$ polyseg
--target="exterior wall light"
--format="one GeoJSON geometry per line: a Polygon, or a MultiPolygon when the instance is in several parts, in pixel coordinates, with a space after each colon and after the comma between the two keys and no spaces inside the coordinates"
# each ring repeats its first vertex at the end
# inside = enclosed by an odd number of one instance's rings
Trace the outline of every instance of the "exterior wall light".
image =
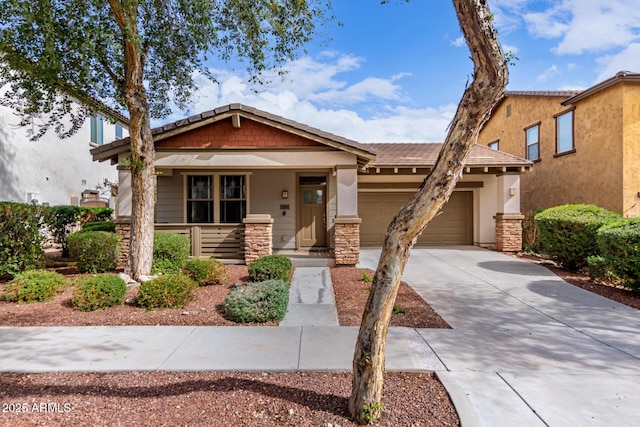
{"type": "Polygon", "coordinates": [[[282,199],[288,199],[288,192],[287,190],[283,190],[281,194],[282,199]]]}

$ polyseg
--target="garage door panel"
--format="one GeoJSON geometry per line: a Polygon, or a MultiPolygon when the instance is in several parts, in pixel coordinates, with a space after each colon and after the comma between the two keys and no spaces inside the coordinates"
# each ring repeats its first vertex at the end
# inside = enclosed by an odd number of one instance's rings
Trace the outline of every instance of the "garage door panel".
{"type": "MultiPolygon", "coordinates": [[[[449,201],[443,208],[442,213],[435,218],[418,238],[417,244],[473,244],[473,192],[466,191],[464,192],[454,192],[449,201]]],[[[358,206],[359,214],[362,219],[360,230],[360,238],[362,246],[382,244],[386,228],[393,217],[412,195],[408,193],[381,193],[360,193],[358,206]]]]}

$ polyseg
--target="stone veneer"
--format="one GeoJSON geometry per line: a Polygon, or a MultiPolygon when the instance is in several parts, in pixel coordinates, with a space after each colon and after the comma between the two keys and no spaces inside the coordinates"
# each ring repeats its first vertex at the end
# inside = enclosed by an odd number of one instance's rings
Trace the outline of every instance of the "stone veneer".
{"type": "Polygon", "coordinates": [[[248,265],[263,256],[271,255],[273,251],[272,234],[273,236],[273,220],[270,215],[266,214],[265,215],[249,214],[243,221],[245,228],[244,242],[245,256],[245,263],[248,265]]]}
{"type": "Polygon", "coordinates": [[[131,233],[131,228],[130,219],[119,219],[115,220],[116,232],[121,239],[120,246],[120,256],[118,266],[123,268],[126,264],[129,256],[130,241],[131,233]]]}
{"type": "Polygon", "coordinates": [[[338,216],[335,221],[334,228],[334,247],[335,261],[336,265],[356,265],[359,261],[360,237],[359,231],[361,219],[357,217],[346,216],[342,217],[338,216]]]}
{"type": "Polygon", "coordinates": [[[520,214],[510,214],[498,213],[495,217],[496,250],[503,252],[520,252],[522,249],[522,221],[525,217],[520,214]]]}

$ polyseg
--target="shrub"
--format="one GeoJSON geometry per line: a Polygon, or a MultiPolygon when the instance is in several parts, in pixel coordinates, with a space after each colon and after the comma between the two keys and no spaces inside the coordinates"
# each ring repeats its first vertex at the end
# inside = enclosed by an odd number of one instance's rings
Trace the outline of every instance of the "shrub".
{"type": "Polygon", "coordinates": [[[193,258],[187,260],[182,269],[182,274],[186,275],[196,282],[201,286],[212,285],[222,285],[226,283],[227,279],[227,274],[226,267],[219,261],[213,258],[193,258]]]}
{"type": "Polygon", "coordinates": [[[193,290],[198,286],[195,282],[187,276],[176,274],[166,274],[141,284],[138,293],[137,300],[137,304],[142,307],[147,309],[184,307],[187,303],[193,299],[193,290]]]}
{"type": "Polygon", "coordinates": [[[51,300],[57,292],[64,290],[67,286],[66,278],[60,274],[43,270],[31,270],[16,275],[12,281],[8,283],[3,293],[3,297],[6,301],[28,303],[46,301],[51,300]]]}
{"type": "Polygon", "coordinates": [[[603,226],[598,232],[597,236],[598,244],[604,259],[614,275],[620,279],[623,285],[636,290],[640,290],[640,218],[630,218],[628,219],[622,219],[603,226]]]}
{"type": "Polygon", "coordinates": [[[611,275],[610,270],[608,266],[607,260],[603,257],[599,255],[592,255],[587,258],[587,264],[588,274],[591,279],[596,280],[605,280],[609,279],[611,275]]]}
{"type": "Polygon", "coordinates": [[[81,272],[98,273],[115,270],[120,254],[120,239],[118,234],[101,231],[89,231],[87,232],[78,232],[68,236],[67,240],[69,245],[71,256],[76,259],[78,267],[81,272]]]}
{"type": "Polygon", "coordinates": [[[524,218],[522,222],[522,233],[523,247],[524,251],[529,252],[537,253],[541,252],[542,248],[540,243],[539,230],[536,224],[535,216],[543,210],[537,209],[535,210],[523,212],[524,218]]]}
{"type": "Polygon", "coordinates": [[[106,207],[79,207],[79,221],[81,225],[90,222],[107,221],[111,219],[113,213],[113,209],[106,207]]]}
{"type": "Polygon", "coordinates": [[[230,320],[240,323],[275,321],[281,320],[286,314],[289,298],[289,284],[281,280],[270,280],[265,282],[250,283],[246,285],[236,285],[236,288],[229,292],[225,298],[223,304],[225,312],[225,316],[230,320]]]}
{"type": "Polygon", "coordinates": [[[605,224],[620,218],[618,214],[593,205],[563,205],[547,209],[536,215],[535,219],[540,233],[540,240],[546,253],[563,267],[571,271],[576,271],[586,265],[586,259],[590,256],[599,254],[596,238],[598,229],[605,224]]]}
{"type": "Polygon", "coordinates": [[[153,261],[151,270],[152,274],[162,273],[164,274],[171,273],[175,274],[179,273],[182,267],[189,258],[191,245],[188,237],[184,235],[167,233],[154,233],[153,261]]]}
{"type": "Polygon", "coordinates": [[[49,208],[49,212],[47,218],[47,224],[56,242],[62,245],[62,257],[69,257],[70,254],[70,250],[68,246],[67,238],[77,224],[80,214],[80,208],[76,206],[54,206],[49,208]]]}
{"type": "Polygon", "coordinates": [[[0,276],[7,275],[12,276],[24,270],[40,268],[44,267],[44,252],[42,248],[45,238],[41,230],[45,220],[46,212],[42,207],[33,205],[5,202],[0,202],[0,276]]]}
{"type": "Polygon", "coordinates": [[[116,233],[115,232],[116,229],[114,221],[95,221],[93,222],[89,222],[83,225],[82,229],[78,232],[101,231],[116,233]]]}
{"type": "Polygon", "coordinates": [[[280,255],[270,255],[259,258],[248,267],[249,278],[250,282],[259,282],[271,280],[281,280],[287,282],[290,278],[292,266],[290,258],[280,255]]]}
{"type": "Polygon", "coordinates": [[[102,274],[94,276],[86,276],[79,279],[76,283],[72,299],[72,303],[75,308],[82,311],[91,311],[103,309],[123,304],[126,293],[126,283],[120,278],[116,276],[108,274],[102,274]]]}

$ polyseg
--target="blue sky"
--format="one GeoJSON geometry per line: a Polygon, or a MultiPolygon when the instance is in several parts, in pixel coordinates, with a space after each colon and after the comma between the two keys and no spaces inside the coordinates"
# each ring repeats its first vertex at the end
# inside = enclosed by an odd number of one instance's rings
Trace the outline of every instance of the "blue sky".
{"type": "MultiPolygon", "coordinates": [[[[333,0],[334,12],[343,26],[334,25],[324,28],[321,35],[307,47],[308,53],[284,67],[289,71],[284,81],[277,79],[265,86],[250,86],[240,69],[233,72],[226,64],[212,64],[218,84],[199,78],[199,92],[189,111],[177,111],[163,122],[167,122],[233,102],[240,102],[361,142],[442,142],[473,67],[450,0],[413,0],[408,3],[399,1],[381,5],[379,0],[333,0]]],[[[610,77],[620,70],[640,71],[640,8],[635,0],[489,0],[503,48],[519,58],[511,68],[508,90],[549,90],[584,89],[610,77]]]]}

